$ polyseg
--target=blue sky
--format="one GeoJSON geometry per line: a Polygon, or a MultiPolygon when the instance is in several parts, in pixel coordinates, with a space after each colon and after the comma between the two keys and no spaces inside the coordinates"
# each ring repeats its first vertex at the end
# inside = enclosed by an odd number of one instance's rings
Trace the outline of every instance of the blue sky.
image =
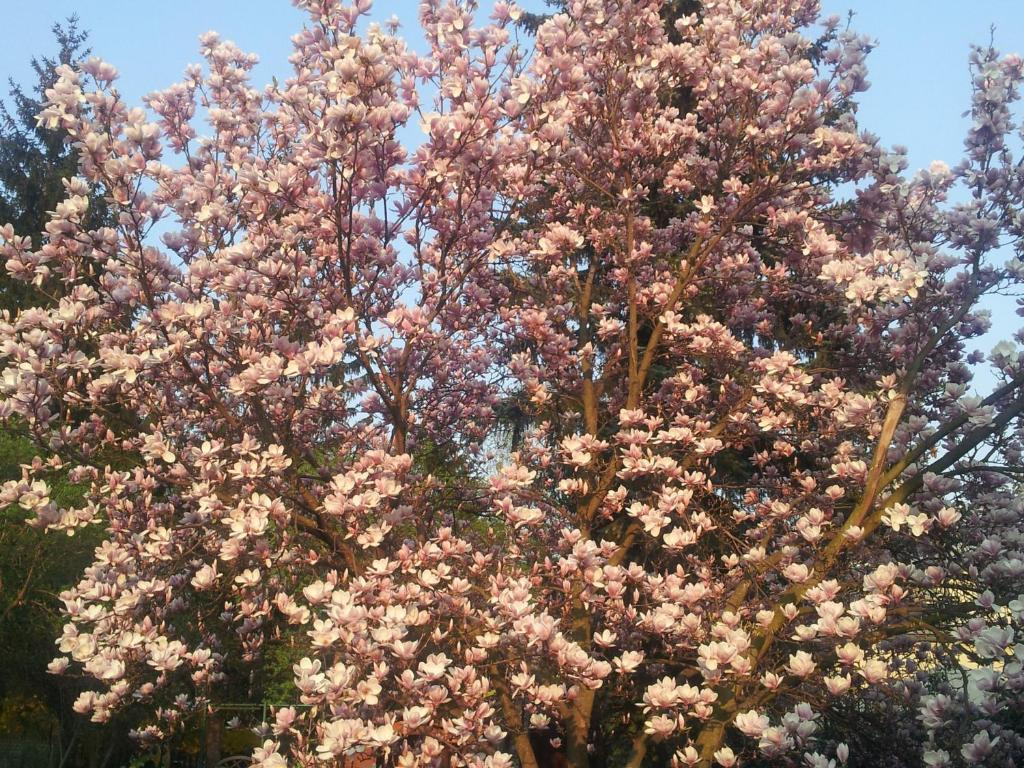
{"type": "MultiPolygon", "coordinates": [[[[853,28],[879,43],[868,59],[872,88],[860,97],[860,125],[879,135],[886,144],[907,146],[912,168],[926,167],[932,160],[958,161],[968,120],[962,116],[969,99],[968,55],[970,43],[987,43],[993,27],[995,44],[1001,51],[1024,53],[1024,3],[1019,0],[822,0],[824,13],[844,16],[853,7],[853,28]]],[[[30,82],[28,62],[33,54],[52,51],[51,24],[76,12],[90,33],[94,52],[118,67],[122,76],[119,87],[132,105],[144,94],[178,81],[186,64],[199,60],[197,36],[211,28],[262,58],[254,79],[260,84],[289,73],[290,36],[302,25],[303,15],[286,0],[167,0],[142,4],[134,0],[0,0],[0,12],[8,32],[0,49],[0,77],[30,82]]],[[[1006,338],[1020,326],[1010,300],[991,304],[995,327],[978,346],[987,351],[999,338],[1006,338]]],[[[375,16],[398,16],[411,40],[416,40],[418,0],[377,0],[375,16]]],[[[522,6],[532,10],[544,8],[542,0],[520,0],[522,6]]]]}
{"type": "Polygon", "coordinates": [[[852,7],[855,12],[852,28],[875,39],[878,45],[868,58],[870,90],[860,96],[860,125],[880,135],[887,145],[906,145],[913,168],[922,167],[937,159],[952,163],[959,159],[968,120],[960,116],[968,106],[970,78],[966,64],[971,43],[987,44],[994,31],[994,43],[999,50],[1024,54],[1024,2],[1014,0],[822,0],[824,12],[843,16],[852,7]]]}
{"type": "MultiPolygon", "coordinates": [[[[872,89],[861,97],[861,125],[879,134],[887,144],[908,145],[913,166],[921,167],[938,158],[953,163],[959,155],[965,122],[961,117],[967,103],[969,79],[965,62],[971,42],[986,42],[994,24],[996,45],[1003,50],[1024,53],[1024,2],[1014,0],[823,0],[824,12],[843,15],[852,7],[855,11],[854,28],[879,42],[869,59],[872,89]]],[[[301,26],[303,16],[286,0],[175,0],[147,3],[127,0],[0,0],[0,9],[8,33],[0,50],[0,76],[28,79],[28,60],[33,54],[51,50],[50,25],[75,12],[91,32],[94,51],[121,70],[121,89],[133,103],[144,93],[176,82],[187,63],[198,60],[197,35],[212,28],[262,58],[256,77],[260,83],[288,72],[289,36],[301,26]]],[[[415,35],[418,0],[378,0],[376,13],[382,16],[397,15],[409,33],[415,35]]],[[[522,5],[535,9],[543,6],[542,0],[528,0],[522,5]]]]}

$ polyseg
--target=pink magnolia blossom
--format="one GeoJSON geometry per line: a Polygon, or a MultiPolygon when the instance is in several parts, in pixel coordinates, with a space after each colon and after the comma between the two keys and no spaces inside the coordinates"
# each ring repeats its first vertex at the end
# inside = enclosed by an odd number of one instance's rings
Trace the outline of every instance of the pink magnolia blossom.
{"type": "Polygon", "coordinates": [[[700,14],[678,17],[660,0],[571,0],[528,39],[513,27],[522,11],[503,1],[483,24],[473,2],[426,0],[419,9],[428,50],[414,53],[391,27],[365,23],[369,4],[296,0],[310,20],[294,39],[293,75],[259,90],[248,81],[255,59],[212,33],[200,40],[205,64],[134,109],[117,94],[115,69],[99,61],[61,70],[39,122],[68,132],[81,160],[37,250],[26,233],[0,230],[7,272],[46,291],[53,301],[0,318],[0,416],[34,436],[41,454],[0,496],[30,512],[36,525],[69,532],[103,521],[109,535],[79,583],[62,595],[68,620],[50,671],[94,678],[74,709],[101,722],[132,702],[154,713],[137,735],[156,739],[220,700],[229,676],[278,645],[294,650],[294,706],[277,711],[252,759],[264,768],[363,759],[397,765],[537,766],[545,749],[577,767],[614,750],[632,767],[668,754],[676,765],[736,765],[755,754],[829,768],[850,755],[822,736],[840,699],[877,692],[918,705],[930,764],[1012,755],[999,713],[1022,703],[1022,506],[1013,468],[1023,454],[1024,357],[1005,344],[991,355],[995,387],[975,395],[969,342],[987,329],[984,296],[1019,288],[1024,270],[996,258],[997,247],[1021,247],[1024,176],[1012,149],[1022,61],[978,50],[966,160],[906,178],[905,160],[859,129],[850,101],[864,86],[866,42],[829,20],[815,45],[816,3],[704,1],[700,14]],[[922,668],[955,664],[959,652],[978,657],[978,702],[923,689],[922,668]],[[82,224],[90,184],[102,188],[118,224],[90,231],[82,224]],[[80,503],[60,505],[49,483],[62,472],[83,489],[80,503]],[[970,190],[970,203],[949,203],[955,184],[970,190]],[[933,609],[947,611],[942,629],[926,621],[933,609]]]}

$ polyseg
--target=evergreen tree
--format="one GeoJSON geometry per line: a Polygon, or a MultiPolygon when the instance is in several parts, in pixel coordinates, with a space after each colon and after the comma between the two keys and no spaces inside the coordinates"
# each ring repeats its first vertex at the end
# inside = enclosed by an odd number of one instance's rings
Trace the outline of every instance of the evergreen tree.
{"type": "MultiPolygon", "coordinates": [[[[78,18],[72,15],[63,23],[56,23],[52,29],[57,49],[54,55],[33,57],[30,64],[37,80],[29,89],[9,78],[9,101],[0,101],[0,221],[12,224],[16,230],[32,234],[35,246],[39,246],[51,211],[65,198],[64,181],[77,172],[77,153],[63,130],[49,129],[37,123],[36,115],[43,109],[46,91],[56,83],[55,68],[62,64],[72,64],[86,59],[92,50],[87,46],[88,33],[80,28],[78,18]]],[[[5,270],[0,270],[0,309],[15,310],[37,302],[32,287],[11,279],[5,270]]],[[[103,196],[94,193],[91,197],[85,225],[90,228],[102,225],[108,215],[103,196]]]]}
{"type": "MultiPolygon", "coordinates": [[[[55,738],[63,754],[69,752],[65,765],[75,765],[77,754],[97,750],[110,761],[121,746],[111,733],[85,727],[70,708],[80,687],[47,674],[46,666],[52,655],[53,641],[61,626],[59,593],[74,583],[90,560],[98,536],[90,532],[72,537],[48,535],[25,524],[25,513],[15,505],[0,509],[0,735],[30,740],[55,738]]],[[[41,245],[49,215],[66,196],[64,181],[77,172],[77,153],[63,130],[52,130],[38,125],[35,116],[44,108],[45,93],[56,81],[55,67],[80,62],[89,56],[88,33],[79,26],[79,20],[75,16],[53,26],[56,53],[31,59],[35,82],[29,87],[9,79],[9,99],[0,103],[0,219],[32,235],[35,245],[41,245]]],[[[50,301],[58,297],[56,284],[33,286],[12,279],[5,270],[0,270],[0,309],[14,315],[21,309],[50,301]]],[[[22,465],[32,462],[38,451],[17,428],[0,429],[0,480],[20,478],[22,465]]],[[[106,224],[109,217],[102,195],[92,194],[86,224],[90,229],[106,224]]],[[[66,480],[58,482],[57,494],[66,502],[72,502],[79,490],[66,480]]]]}

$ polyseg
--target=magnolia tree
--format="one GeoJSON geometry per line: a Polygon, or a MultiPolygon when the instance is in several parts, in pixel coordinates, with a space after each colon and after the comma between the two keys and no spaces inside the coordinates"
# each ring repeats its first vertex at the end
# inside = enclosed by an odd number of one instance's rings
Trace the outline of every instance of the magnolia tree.
{"type": "Polygon", "coordinates": [[[482,27],[473,1],[427,0],[419,10],[428,50],[414,53],[391,26],[366,23],[369,1],[298,0],[310,21],[294,39],[293,77],[256,91],[247,80],[255,59],[209,33],[201,41],[206,65],[132,109],[117,94],[113,67],[92,59],[78,72],[64,67],[39,120],[70,134],[82,160],[36,251],[25,233],[2,230],[7,272],[44,289],[52,300],[0,322],[3,417],[23,424],[38,441],[41,456],[1,493],[53,531],[103,524],[110,535],[78,585],[63,595],[68,620],[51,671],[95,678],[75,707],[100,722],[131,703],[154,713],[139,737],[160,738],[217,700],[226,674],[278,644],[295,652],[293,701],[263,724],[254,765],[535,766],[724,766],[791,755],[815,767],[855,760],[831,714],[875,696],[913,706],[927,764],[1009,763],[1024,752],[1012,718],[1024,695],[1018,636],[1024,616],[1020,472],[1024,361],[1011,343],[998,346],[982,386],[969,340],[987,331],[986,295],[1013,292],[1024,276],[1012,248],[1021,241],[1024,171],[1015,152],[1021,59],[978,50],[973,61],[973,119],[963,163],[904,177],[906,162],[857,128],[852,98],[865,87],[865,41],[818,17],[814,0],[709,0],[682,17],[656,0],[572,0],[529,39],[516,40],[517,8],[501,1],[482,27]],[[50,500],[47,479],[65,471],[85,489],[82,504],[66,509],[50,500]],[[90,186],[103,188],[117,226],[86,227],[90,186]]]}

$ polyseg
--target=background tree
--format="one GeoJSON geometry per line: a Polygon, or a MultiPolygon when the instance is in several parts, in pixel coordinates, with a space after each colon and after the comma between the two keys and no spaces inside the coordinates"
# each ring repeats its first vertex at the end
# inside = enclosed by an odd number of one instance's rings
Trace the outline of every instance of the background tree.
{"type": "MultiPolygon", "coordinates": [[[[33,58],[30,63],[36,79],[28,91],[13,79],[9,80],[9,100],[0,104],[0,220],[11,223],[20,231],[31,233],[34,243],[40,246],[49,215],[66,196],[64,181],[77,173],[78,155],[63,131],[38,124],[36,117],[45,105],[45,91],[56,83],[56,66],[74,64],[88,57],[91,51],[87,46],[88,33],[80,28],[78,18],[73,15],[63,23],[54,24],[53,33],[57,46],[56,55],[33,58]]],[[[6,309],[15,310],[28,305],[40,296],[24,282],[13,280],[7,273],[0,275],[0,293],[6,309]]],[[[94,227],[106,221],[108,215],[103,195],[93,195],[87,224],[94,227]]]]}
{"type": "MultiPolygon", "coordinates": [[[[5,506],[0,513],[0,732],[5,736],[54,740],[67,755],[66,766],[90,763],[89,750],[108,761],[125,747],[124,734],[111,729],[90,728],[70,709],[82,686],[54,678],[45,670],[52,655],[52,640],[62,623],[59,593],[74,583],[91,560],[93,547],[102,540],[99,529],[76,537],[56,536],[25,526],[26,513],[17,506],[5,506]]],[[[10,79],[8,100],[0,103],[0,218],[31,234],[35,245],[42,245],[50,215],[66,197],[65,181],[78,171],[78,151],[67,142],[66,131],[39,126],[35,117],[45,107],[45,92],[56,84],[58,65],[74,65],[88,57],[87,32],[81,29],[76,16],[53,26],[56,54],[31,59],[35,81],[29,89],[10,79]]],[[[12,314],[27,307],[51,304],[60,297],[62,285],[49,280],[37,285],[15,280],[4,270],[0,275],[0,308],[12,314]]],[[[37,452],[21,424],[10,423],[0,433],[0,470],[5,481],[21,477],[21,464],[31,463],[37,452]]],[[[92,228],[111,222],[102,194],[90,192],[91,206],[87,221],[92,228]]],[[[77,487],[63,478],[54,480],[53,495],[66,505],[76,503],[80,497],[77,487]]]]}

